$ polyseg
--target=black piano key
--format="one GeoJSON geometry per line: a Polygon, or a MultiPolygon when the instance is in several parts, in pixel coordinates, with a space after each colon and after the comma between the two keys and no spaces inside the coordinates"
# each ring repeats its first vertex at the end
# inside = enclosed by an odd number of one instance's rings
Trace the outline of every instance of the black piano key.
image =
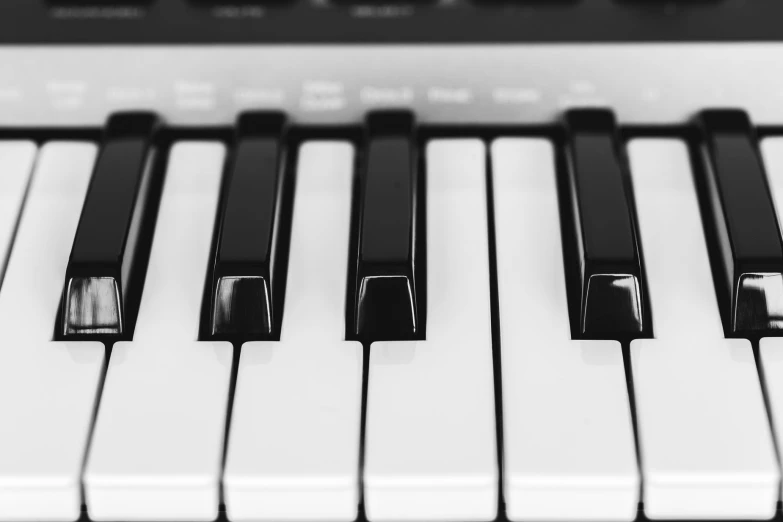
{"type": "Polygon", "coordinates": [[[121,113],[111,117],[107,125],[106,136],[95,166],[75,237],[67,269],[61,317],[61,333],[64,337],[87,335],[125,336],[129,321],[134,318],[136,310],[129,310],[129,299],[135,286],[141,284],[139,271],[134,269],[142,261],[142,230],[155,208],[150,199],[155,151],[152,139],[159,124],[157,116],[151,113],[121,113]]]}
{"type": "Polygon", "coordinates": [[[280,211],[282,192],[282,172],[285,154],[284,139],[285,117],[277,112],[254,112],[241,115],[238,124],[238,138],[231,164],[224,205],[219,220],[219,231],[214,268],[209,333],[216,338],[239,338],[243,340],[271,339],[281,312],[275,309],[277,287],[281,276],[277,272],[280,211]]]}
{"type": "Polygon", "coordinates": [[[415,270],[416,200],[418,178],[417,165],[418,160],[414,131],[414,119],[410,113],[389,111],[370,114],[367,121],[368,141],[360,172],[361,193],[359,215],[360,222],[355,312],[355,333],[359,338],[372,341],[411,339],[416,335],[420,320],[417,293],[421,291],[416,284],[415,270]]]}
{"type": "Polygon", "coordinates": [[[644,330],[642,306],[642,273],[634,223],[625,183],[626,167],[618,145],[614,115],[609,111],[597,109],[570,110],[565,116],[567,135],[566,153],[568,176],[568,186],[576,245],[573,251],[577,253],[579,281],[579,328],[581,336],[597,338],[618,338],[641,334],[644,330]]]}
{"type": "Polygon", "coordinates": [[[721,299],[724,319],[728,321],[729,330],[734,333],[751,332],[761,333],[783,328],[783,312],[779,300],[783,293],[783,246],[775,210],[763,165],[757,147],[757,140],[749,118],[742,110],[705,110],[697,119],[703,134],[702,152],[703,175],[712,227],[718,246],[722,284],[717,286],[725,292],[721,299]]]}

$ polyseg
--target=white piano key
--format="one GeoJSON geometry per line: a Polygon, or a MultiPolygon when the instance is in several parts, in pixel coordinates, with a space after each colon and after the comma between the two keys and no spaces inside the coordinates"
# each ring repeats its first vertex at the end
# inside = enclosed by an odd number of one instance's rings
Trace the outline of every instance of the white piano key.
{"type": "Polygon", "coordinates": [[[503,402],[505,500],[507,517],[511,520],[633,520],[638,512],[639,477],[621,345],[614,341],[571,340],[559,217],[553,145],[545,139],[502,138],[492,144],[493,186],[495,215],[503,402]]]}
{"type": "Polygon", "coordinates": [[[770,519],[774,514],[778,496],[779,474],[773,443],[751,345],[746,339],[725,339],[719,315],[687,147],[682,141],[671,139],[635,139],[628,146],[637,207],[641,245],[644,254],[655,338],[632,341],[631,352],[643,476],[643,497],[646,515],[655,519],[770,519]]]}
{"type": "Polygon", "coordinates": [[[216,142],[178,142],[171,149],[142,300],[133,341],[118,343],[113,348],[84,479],[86,503],[90,517],[95,520],[214,520],[218,515],[219,483],[232,360],[232,347],[229,343],[197,341],[202,295],[207,271],[225,153],[224,145],[216,142]]]}
{"type": "MultiPolygon", "coordinates": [[[[766,338],[760,340],[760,355],[761,371],[766,389],[771,420],[778,448],[783,448],[783,338],[766,338]]],[[[760,148],[779,221],[783,218],[783,138],[777,137],[772,137],[761,140],[760,148]]],[[[777,296],[779,306],[783,307],[783,296],[777,296]]],[[[783,320],[782,316],[777,320],[783,320]]]]}
{"type": "Polygon", "coordinates": [[[472,139],[430,141],[426,151],[427,207],[427,325],[426,342],[378,342],[371,346],[367,407],[364,484],[367,518],[373,521],[436,520],[493,520],[497,513],[498,485],[492,350],[491,341],[485,158],[486,151],[483,141],[472,139]]]}
{"type": "Polygon", "coordinates": [[[773,428],[773,432],[779,449],[783,440],[781,432],[783,428],[783,338],[762,338],[759,343],[761,371],[766,389],[768,399],[769,411],[773,428]]]}
{"type": "MultiPolygon", "coordinates": [[[[0,480],[0,520],[75,520],[79,517],[81,502],[80,477],[103,368],[104,345],[92,342],[51,342],[69,255],[97,152],[95,144],[76,142],[50,142],[41,149],[8,264],[0,299],[0,480]]],[[[12,151],[0,148],[0,163],[10,160],[25,172],[32,163],[29,146],[12,151]]],[[[25,183],[19,180],[16,189],[25,183]]],[[[24,172],[17,172],[24,179],[24,172]]]]}
{"type": "Polygon", "coordinates": [[[36,156],[37,148],[34,142],[19,140],[0,141],[0,282],[5,268],[15,230],[17,225],[36,156]]]}
{"type": "Polygon", "coordinates": [[[309,520],[354,521],[358,510],[358,481],[362,384],[362,348],[360,343],[345,341],[345,311],[354,155],[353,146],[343,142],[310,142],[302,145],[299,154],[284,314],[280,342],[249,342],[242,347],[230,431],[224,485],[228,518],[235,522],[257,520],[309,520]]]}

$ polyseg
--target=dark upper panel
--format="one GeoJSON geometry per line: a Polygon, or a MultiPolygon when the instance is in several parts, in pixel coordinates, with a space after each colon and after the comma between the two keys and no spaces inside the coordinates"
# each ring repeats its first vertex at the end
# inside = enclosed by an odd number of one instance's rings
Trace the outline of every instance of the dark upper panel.
{"type": "Polygon", "coordinates": [[[783,3],[778,0],[680,0],[675,2],[660,0],[455,0],[451,1],[415,0],[244,0],[237,2],[214,0],[3,0],[0,4],[0,44],[43,43],[124,43],[373,43],[656,42],[783,41],[783,3]]]}

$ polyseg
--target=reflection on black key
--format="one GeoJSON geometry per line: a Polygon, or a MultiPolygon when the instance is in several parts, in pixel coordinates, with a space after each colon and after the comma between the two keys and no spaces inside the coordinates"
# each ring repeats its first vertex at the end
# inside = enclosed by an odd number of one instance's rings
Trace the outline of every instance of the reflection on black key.
{"type": "Polygon", "coordinates": [[[128,310],[130,290],[140,283],[138,272],[134,268],[140,261],[142,227],[153,207],[149,200],[155,151],[151,138],[158,125],[158,117],[149,113],[126,113],[113,116],[108,122],[105,141],[98,157],[75,237],[68,266],[65,284],[61,332],[63,336],[88,335],[123,335],[133,311],[128,310]]]}
{"type": "Polygon", "coordinates": [[[730,309],[723,311],[731,332],[763,332],[783,328],[783,248],[775,211],[763,166],[757,147],[755,134],[746,113],[738,110],[711,110],[701,113],[699,121],[704,137],[702,152],[704,166],[704,178],[714,234],[718,242],[720,256],[724,295],[721,302],[730,309]]]}
{"type": "Polygon", "coordinates": [[[369,137],[360,173],[361,183],[360,222],[356,302],[356,334],[359,338],[372,341],[409,339],[414,337],[420,322],[415,274],[415,252],[417,161],[413,116],[404,112],[380,112],[369,115],[367,124],[369,137]]]}
{"type": "Polygon", "coordinates": [[[610,112],[596,109],[572,110],[566,114],[568,174],[570,196],[578,257],[581,293],[579,322],[580,334],[588,337],[615,338],[642,333],[643,327],[641,269],[635,231],[623,174],[625,166],[617,144],[614,117],[610,112]]]}
{"type": "Polygon", "coordinates": [[[282,171],[285,151],[283,141],[285,118],[281,113],[245,113],[239,118],[238,129],[239,135],[230,169],[225,201],[220,221],[213,280],[210,333],[215,338],[240,338],[244,340],[270,339],[280,315],[274,305],[279,276],[276,271],[282,187],[282,171]]]}

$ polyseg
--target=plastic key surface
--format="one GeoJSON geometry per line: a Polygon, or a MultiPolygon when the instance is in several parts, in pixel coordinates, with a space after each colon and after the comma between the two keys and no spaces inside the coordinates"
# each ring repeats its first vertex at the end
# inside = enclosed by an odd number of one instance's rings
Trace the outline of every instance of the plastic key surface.
{"type": "Polygon", "coordinates": [[[583,109],[567,112],[565,120],[568,135],[566,148],[569,188],[576,254],[581,295],[578,324],[581,334],[590,338],[606,338],[615,339],[641,333],[644,328],[642,306],[642,274],[634,224],[625,184],[626,165],[617,141],[614,117],[611,112],[598,109],[583,109]]]}
{"type": "Polygon", "coordinates": [[[210,333],[213,337],[245,340],[270,338],[276,330],[275,325],[280,320],[282,300],[277,294],[280,271],[278,238],[285,152],[283,137],[284,117],[278,113],[245,113],[238,122],[239,134],[230,169],[226,201],[221,215],[212,286],[211,318],[210,333]]]}
{"type": "Polygon", "coordinates": [[[356,301],[356,334],[358,338],[369,341],[411,339],[421,328],[419,289],[416,283],[417,264],[416,251],[418,161],[413,116],[407,113],[379,113],[371,114],[368,120],[368,144],[360,175],[361,191],[360,222],[356,301]]]}
{"type": "MultiPolygon", "coordinates": [[[[80,479],[104,364],[104,345],[96,342],[52,342],[69,254],[98,150],[92,142],[47,142],[39,152],[0,293],[0,431],[0,520],[74,521],[79,517],[82,500],[80,479]]],[[[3,176],[26,178],[34,158],[34,149],[27,145],[10,151],[6,143],[0,146],[0,166],[3,176]]]]}
{"type": "Polygon", "coordinates": [[[279,342],[260,341],[243,344],[241,351],[223,484],[228,518],[233,521],[294,521],[311,520],[351,522],[357,518],[359,498],[359,466],[363,355],[361,343],[345,341],[345,315],[354,159],[354,151],[351,143],[335,141],[304,142],[299,150],[296,172],[296,186],[283,323],[279,342]]]}
{"type": "Polygon", "coordinates": [[[628,146],[642,248],[644,252],[655,338],[631,341],[631,357],[643,480],[644,513],[651,519],[721,518],[726,519],[769,519],[774,515],[778,498],[780,475],[752,348],[746,339],[725,339],[716,299],[687,145],[678,139],[633,139],[628,146]]]}
{"type": "MultiPolygon", "coordinates": [[[[783,338],[776,337],[760,339],[759,348],[761,371],[766,389],[771,420],[775,437],[779,448],[783,447],[783,338]]],[[[760,149],[764,166],[768,175],[768,181],[779,221],[783,210],[783,137],[767,137],[760,142],[760,149]]]]}
{"type": "Polygon", "coordinates": [[[21,140],[0,141],[0,281],[5,270],[25,197],[37,154],[37,147],[34,142],[21,140]]]}
{"type": "Polygon", "coordinates": [[[713,228],[718,242],[722,283],[724,314],[728,321],[729,331],[736,333],[760,333],[783,329],[783,243],[764,168],[757,146],[755,132],[746,113],[738,110],[713,110],[703,112],[699,119],[704,136],[702,147],[702,160],[712,222],[708,224],[713,228]]]}
{"type": "Polygon", "coordinates": [[[232,362],[232,345],[225,342],[198,342],[201,307],[208,267],[226,148],[220,142],[175,142],[170,153],[146,280],[133,341],[117,343],[113,348],[84,477],[85,496],[89,517],[94,520],[214,520],[218,515],[220,477],[232,362]]]}
{"type": "Polygon", "coordinates": [[[141,284],[139,266],[143,262],[140,253],[150,240],[141,238],[148,214],[153,211],[153,204],[148,200],[152,184],[155,149],[151,140],[158,124],[158,118],[152,113],[128,113],[114,115],[108,122],[105,141],[100,151],[74,240],[65,280],[61,333],[65,336],[80,335],[122,335],[126,332],[129,319],[135,318],[136,310],[129,310],[129,295],[141,284]]]}
{"type": "Polygon", "coordinates": [[[553,145],[545,139],[501,138],[492,143],[492,155],[498,279],[503,411],[506,516],[511,520],[634,520],[637,514],[640,481],[621,345],[613,340],[572,340],[568,314],[553,145]]]}
{"type": "Polygon", "coordinates": [[[365,504],[369,521],[435,520],[493,520],[497,513],[498,485],[493,366],[491,337],[486,177],[486,150],[482,141],[474,139],[447,139],[430,141],[426,148],[427,248],[428,269],[427,292],[427,333],[425,341],[390,341],[373,343],[370,349],[364,472],[365,504]]]}

